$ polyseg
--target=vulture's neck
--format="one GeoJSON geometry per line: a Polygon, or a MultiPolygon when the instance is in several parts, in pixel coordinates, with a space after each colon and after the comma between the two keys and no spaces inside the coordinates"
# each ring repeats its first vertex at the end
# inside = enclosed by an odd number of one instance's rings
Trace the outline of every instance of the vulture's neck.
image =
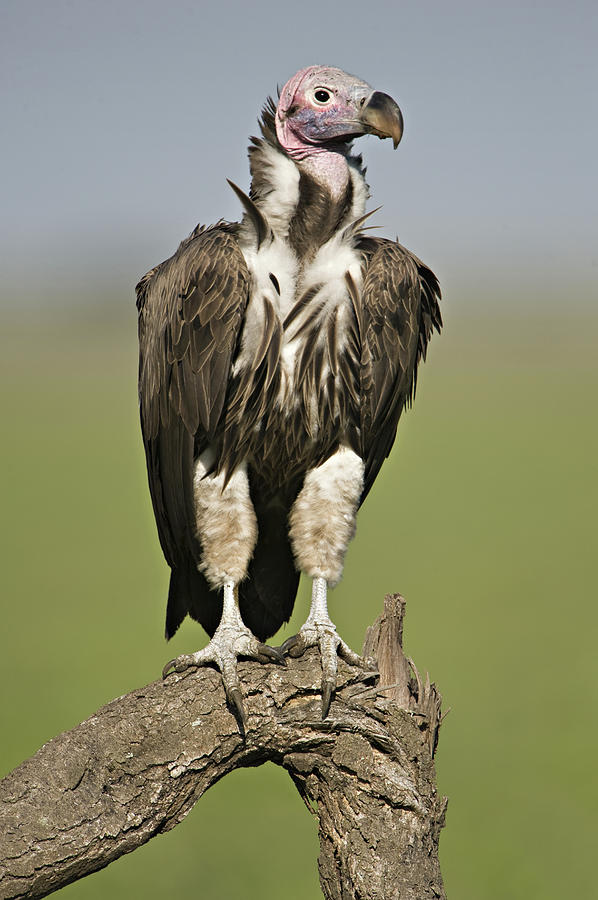
{"type": "Polygon", "coordinates": [[[288,241],[300,258],[309,258],[340,229],[363,214],[369,193],[360,157],[351,156],[348,152],[323,151],[297,160],[292,159],[280,146],[273,127],[269,127],[268,117],[264,116],[262,124],[263,139],[253,138],[249,153],[252,181],[250,195],[267,219],[274,232],[280,237],[288,241]]]}

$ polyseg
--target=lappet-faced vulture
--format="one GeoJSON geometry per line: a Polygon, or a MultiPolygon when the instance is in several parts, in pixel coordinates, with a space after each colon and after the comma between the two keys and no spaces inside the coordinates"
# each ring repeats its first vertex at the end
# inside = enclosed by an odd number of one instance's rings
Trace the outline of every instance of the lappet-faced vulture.
{"type": "Polygon", "coordinates": [[[346,550],[354,533],[356,515],[394,441],[399,417],[414,395],[417,368],[434,329],[440,330],[439,283],[429,268],[396,241],[372,236],[365,223],[368,194],[361,157],[352,153],[352,140],[368,133],[399,143],[403,125],[400,109],[392,98],[337,68],[314,65],[295,74],[282,89],[277,105],[268,100],[261,119],[261,138],[252,138],[249,153],[252,180],[249,196],[231,184],[243,207],[243,221],[196,228],[171,257],[146,274],[137,287],[140,352],[139,389],[142,428],[151,494],[161,545],[171,571],[166,622],[166,636],[171,637],[187,614],[201,623],[212,638],[203,650],[171,660],[164,672],[215,662],[222,674],[226,693],[245,725],[237,662],[240,656],[275,662],[317,645],[322,661],[322,712],[326,716],[334,692],[338,654],[353,664],[366,664],[338,635],[327,610],[327,589],[340,581],[346,550]],[[297,635],[276,649],[263,643],[291,616],[301,571],[312,579],[312,604],[307,620],[297,635]]]}

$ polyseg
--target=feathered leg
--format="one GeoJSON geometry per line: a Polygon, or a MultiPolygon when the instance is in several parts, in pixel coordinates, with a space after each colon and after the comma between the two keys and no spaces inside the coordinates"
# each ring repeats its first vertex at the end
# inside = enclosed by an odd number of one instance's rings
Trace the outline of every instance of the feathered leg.
{"type": "Polygon", "coordinates": [[[216,664],[222,674],[226,696],[237,711],[244,732],[246,721],[237,669],[237,658],[242,657],[254,658],[262,662],[285,663],[282,651],[261,643],[244,623],[240,614],[237,585],[246,575],[249,562],[255,546],[257,535],[256,517],[250,497],[246,466],[240,466],[227,481],[223,473],[210,475],[213,453],[208,449],[197,462],[194,481],[194,495],[197,531],[202,547],[200,566],[213,590],[221,589],[223,593],[223,609],[220,623],[208,645],[198,652],[181,656],[168,662],[163,671],[163,678],[172,670],[177,672],[211,663],[216,664]]]}
{"type": "Polygon", "coordinates": [[[327,716],[336,683],[338,654],[349,663],[366,669],[375,668],[371,661],[360,657],[340,638],[328,614],[327,591],[329,585],[333,586],[340,580],[346,551],[355,530],[355,518],[363,486],[364,464],[360,457],[348,448],[342,447],[321,465],[307,474],[304,485],[295,502],[290,517],[290,536],[299,569],[313,578],[311,607],[308,618],[298,634],[286,640],[280,650],[292,656],[300,656],[308,647],[319,646],[322,665],[322,718],[327,716]]]}

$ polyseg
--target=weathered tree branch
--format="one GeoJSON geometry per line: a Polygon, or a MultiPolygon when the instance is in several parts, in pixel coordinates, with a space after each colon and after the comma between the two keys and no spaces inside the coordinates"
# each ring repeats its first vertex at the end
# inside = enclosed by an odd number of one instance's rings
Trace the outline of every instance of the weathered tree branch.
{"type": "Polygon", "coordinates": [[[311,812],[319,818],[321,885],[327,900],[445,897],[436,852],[446,804],[436,796],[433,758],[440,718],[440,698],[433,685],[413,676],[400,646],[404,600],[395,594],[385,600],[385,612],[367,633],[365,651],[378,657],[382,684],[375,686],[375,677],[339,662],[338,688],[327,720],[320,721],[320,670],[318,654],[311,652],[284,667],[243,663],[239,666],[249,724],[245,741],[224,699],[220,675],[209,669],[172,676],[113,701],[71,731],[54,738],[0,783],[0,898],[38,898],[96,870],[179,823],[208,788],[233,769],[272,761],[286,768],[311,812]]]}

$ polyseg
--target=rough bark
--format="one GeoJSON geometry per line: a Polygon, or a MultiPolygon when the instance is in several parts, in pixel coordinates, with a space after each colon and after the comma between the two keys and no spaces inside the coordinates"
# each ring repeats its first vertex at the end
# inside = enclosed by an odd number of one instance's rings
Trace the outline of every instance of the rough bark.
{"type": "Polygon", "coordinates": [[[272,761],[286,768],[311,812],[319,819],[321,885],[327,900],[445,897],[436,853],[447,801],[437,798],[433,757],[440,720],[440,698],[432,684],[412,675],[399,643],[405,602],[396,594],[385,600],[385,612],[367,633],[365,651],[378,657],[382,680],[339,662],[338,688],[327,720],[320,721],[320,670],[318,653],[310,652],[283,667],[246,662],[239,665],[249,723],[245,740],[225,701],[219,674],[209,668],[169,677],[113,701],[71,731],[54,738],[0,783],[0,898],[38,898],[96,870],[179,823],[208,788],[233,769],[272,761]]]}

